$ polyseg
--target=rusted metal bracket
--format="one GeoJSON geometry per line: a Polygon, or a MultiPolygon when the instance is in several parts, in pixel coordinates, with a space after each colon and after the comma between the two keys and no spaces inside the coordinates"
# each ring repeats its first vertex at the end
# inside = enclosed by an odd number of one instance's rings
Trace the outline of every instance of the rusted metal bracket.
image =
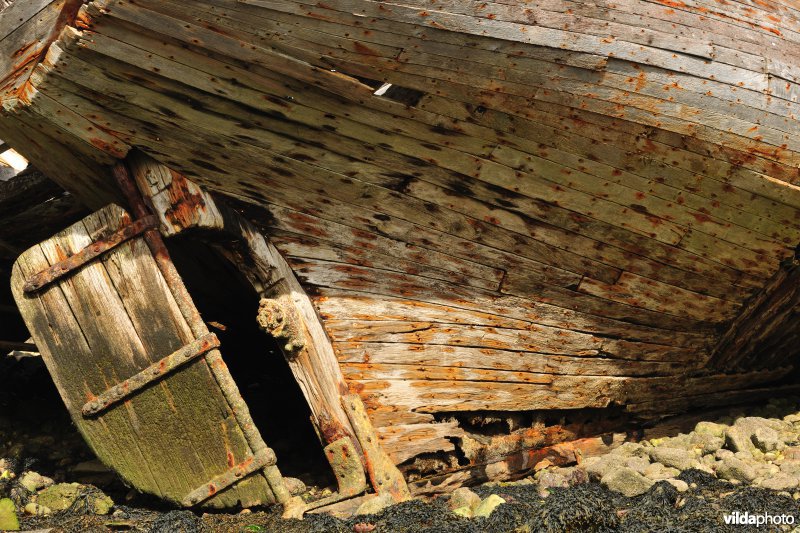
{"type": "Polygon", "coordinates": [[[275,299],[265,298],[261,300],[257,318],[259,325],[272,336],[284,343],[284,350],[287,354],[291,354],[303,348],[306,343],[305,337],[302,332],[302,323],[297,313],[296,306],[291,300],[289,295],[283,295],[275,299]]]}
{"type": "Polygon", "coordinates": [[[215,334],[211,333],[192,342],[144,369],[135,375],[110,388],[91,401],[85,404],[82,409],[82,414],[86,417],[98,414],[117,402],[129,397],[153,382],[176,370],[191,361],[220,346],[220,342],[215,334]]]}
{"type": "Polygon", "coordinates": [[[357,394],[342,395],[342,403],[359,440],[366,460],[366,465],[372,485],[376,490],[378,494],[390,493],[395,502],[402,502],[410,499],[411,495],[403,475],[379,443],[378,437],[366,412],[365,406],[357,394]]]}
{"type": "Polygon", "coordinates": [[[272,449],[265,447],[256,454],[236,465],[224,473],[217,476],[207,483],[190,492],[182,501],[182,505],[189,507],[198,504],[253,473],[276,464],[276,457],[272,449]]]}
{"type": "Polygon", "coordinates": [[[25,282],[23,289],[25,293],[35,292],[45,287],[79,269],[103,254],[113,249],[127,241],[159,226],[157,217],[150,215],[141,218],[108,237],[97,241],[75,254],[64,260],[54,264],[48,268],[32,276],[25,282]]]}
{"type": "Polygon", "coordinates": [[[325,454],[336,476],[338,485],[338,491],[330,496],[307,504],[306,510],[317,509],[358,495],[366,491],[367,485],[364,469],[354,444],[350,437],[343,437],[324,447],[325,454]]]}

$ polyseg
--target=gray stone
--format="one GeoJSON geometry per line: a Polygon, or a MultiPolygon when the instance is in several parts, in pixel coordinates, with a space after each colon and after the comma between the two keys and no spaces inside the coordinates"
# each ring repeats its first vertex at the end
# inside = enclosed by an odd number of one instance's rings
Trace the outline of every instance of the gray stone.
{"type": "Polygon", "coordinates": [[[649,450],[651,459],[668,467],[675,468],[679,470],[685,470],[690,468],[696,464],[696,456],[691,452],[684,449],[660,446],[649,450]]]}
{"type": "Polygon", "coordinates": [[[610,452],[613,455],[617,455],[625,457],[641,456],[646,453],[643,445],[639,443],[630,442],[626,442],[621,445],[610,452]]]}
{"type": "Polygon", "coordinates": [[[390,493],[383,493],[385,494],[377,495],[367,500],[360,505],[356,511],[355,515],[365,515],[376,514],[395,503],[390,493]]]}
{"type": "Polygon", "coordinates": [[[765,478],[763,482],[760,485],[764,488],[770,489],[778,491],[791,490],[797,488],[800,483],[800,479],[796,476],[784,473],[779,473],[772,476],[765,478]]]}
{"type": "Polygon", "coordinates": [[[736,457],[728,457],[719,462],[716,466],[716,472],[718,477],[732,481],[749,482],[755,479],[757,474],[754,468],[749,464],[736,457]]]}
{"type": "Polygon", "coordinates": [[[800,460],[800,446],[791,446],[783,449],[783,455],[786,460],[800,460]]]}
{"type": "Polygon", "coordinates": [[[779,467],[781,472],[789,474],[793,474],[800,475],[800,460],[784,460],[779,467]]]}
{"type": "Polygon", "coordinates": [[[753,461],[754,460],[754,456],[752,452],[750,451],[739,451],[734,454],[734,457],[743,461],[748,462],[748,463],[753,461]]]}
{"type": "Polygon", "coordinates": [[[788,429],[787,424],[781,420],[758,417],[745,417],[737,419],[734,425],[740,427],[741,427],[753,434],[757,428],[762,427],[770,428],[776,431],[782,431],[788,429]]]}
{"type": "Polygon", "coordinates": [[[702,455],[714,453],[724,446],[725,440],[723,436],[718,436],[705,433],[693,433],[691,437],[691,443],[694,448],[700,448],[702,455]]]}
{"type": "Polygon", "coordinates": [[[622,467],[609,472],[602,478],[601,483],[609,489],[623,494],[628,497],[632,497],[640,495],[647,491],[655,482],[632,469],[626,467],[622,467]]]}
{"type": "Polygon", "coordinates": [[[685,482],[681,480],[670,478],[664,480],[669,483],[674,487],[675,487],[678,492],[685,492],[689,489],[689,485],[685,482]]]}
{"type": "Polygon", "coordinates": [[[114,504],[113,500],[98,490],[76,483],[61,483],[46,488],[40,492],[35,502],[54,511],[68,510],[79,497],[85,497],[85,502],[88,507],[89,512],[99,515],[104,515],[109,513],[114,504]]]}
{"type": "Polygon", "coordinates": [[[468,488],[462,487],[453,491],[448,504],[450,509],[453,510],[463,507],[467,507],[473,509],[480,503],[481,499],[477,494],[468,488]]]}
{"type": "Polygon", "coordinates": [[[783,421],[793,425],[797,425],[800,424],[800,413],[796,413],[787,415],[783,418],[783,421]]]}
{"type": "Polygon", "coordinates": [[[492,494],[483,500],[475,509],[473,515],[475,517],[489,517],[498,506],[506,503],[506,500],[496,494],[492,494]]]}
{"type": "Polygon", "coordinates": [[[0,499],[0,531],[18,531],[20,528],[14,503],[11,499],[6,498],[4,499],[0,499]]]}
{"type": "Polygon", "coordinates": [[[561,488],[569,487],[570,484],[568,478],[561,473],[556,471],[546,471],[538,479],[540,489],[561,488]]]}
{"type": "Polygon", "coordinates": [[[734,457],[735,455],[733,451],[725,449],[720,449],[716,451],[714,455],[717,459],[722,460],[728,457],[734,457]]]}
{"type": "Polygon", "coordinates": [[[727,427],[723,424],[705,421],[702,421],[697,423],[694,430],[695,434],[700,434],[707,435],[713,437],[724,438],[727,427]]]}
{"type": "Polygon", "coordinates": [[[588,461],[584,463],[586,472],[592,480],[600,480],[607,473],[613,470],[624,467],[626,459],[624,456],[608,454],[599,458],[597,461],[589,463],[588,461]]]}
{"type": "Polygon", "coordinates": [[[577,485],[585,483],[589,481],[588,475],[584,468],[577,466],[572,467],[562,468],[558,470],[568,481],[569,485],[577,485]]]}
{"type": "Polygon", "coordinates": [[[659,446],[670,448],[688,448],[691,443],[691,435],[682,433],[672,437],[664,438],[659,446]]]}
{"type": "Polygon", "coordinates": [[[650,465],[650,460],[646,457],[637,457],[628,457],[625,462],[625,466],[626,466],[640,473],[644,473],[645,469],[650,465]]]}
{"type": "Polygon", "coordinates": [[[757,449],[763,452],[768,452],[777,451],[783,449],[785,445],[778,431],[768,427],[758,427],[754,432],[751,438],[757,449]]]}
{"type": "Polygon", "coordinates": [[[707,466],[711,466],[715,464],[717,462],[714,454],[709,454],[704,456],[703,456],[700,461],[703,464],[707,466]]]}
{"type": "Polygon", "coordinates": [[[763,473],[766,476],[770,476],[778,474],[781,471],[779,465],[769,464],[764,464],[760,465],[759,472],[763,473]]]}
{"type": "Polygon", "coordinates": [[[742,427],[736,426],[726,428],[726,447],[735,452],[748,452],[754,448],[751,438],[751,433],[742,427]]]}
{"type": "Polygon", "coordinates": [[[467,506],[462,506],[464,507],[459,507],[452,510],[453,514],[467,518],[472,518],[473,516],[473,512],[471,508],[467,506]]]}
{"type": "Polygon", "coordinates": [[[54,483],[53,479],[43,476],[37,472],[27,471],[19,478],[19,484],[31,492],[35,492],[43,488],[53,485],[54,483]]]}
{"type": "Polygon", "coordinates": [[[649,479],[656,481],[662,480],[674,477],[679,475],[680,471],[674,468],[667,467],[660,463],[653,463],[645,469],[643,475],[649,479]]]}

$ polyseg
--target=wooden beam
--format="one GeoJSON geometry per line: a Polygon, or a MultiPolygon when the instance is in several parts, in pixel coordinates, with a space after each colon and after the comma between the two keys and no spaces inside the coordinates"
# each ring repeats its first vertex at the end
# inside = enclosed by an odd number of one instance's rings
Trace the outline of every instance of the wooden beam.
{"type": "Polygon", "coordinates": [[[15,351],[30,352],[38,352],[38,348],[34,343],[26,342],[8,341],[4,341],[0,340],[0,353],[11,352],[15,351]]]}

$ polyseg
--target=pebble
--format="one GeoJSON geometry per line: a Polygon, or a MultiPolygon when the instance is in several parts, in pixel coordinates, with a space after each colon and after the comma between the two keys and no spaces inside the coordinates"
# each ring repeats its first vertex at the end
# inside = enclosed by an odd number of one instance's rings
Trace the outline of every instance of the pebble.
{"type": "Polygon", "coordinates": [[[641,457],[633,456],[626,459],[626,466],[644,475],[644,472],[650,464],[650,460],[646,457],[641,457]]]}
{"type": "Polygon", "coordinates": [[[756,478],[756,473],[752,465],[737,457],[728,457],[720,462],[717,466],[716,472],[719,477],[733,481],[750,482],[756,478]]]}
{"type": "Polygon", "coordinates": [[[27,504],[26,504],[23,510],[26,514],[34,516],[46,516],[52,513],[52,510],[47,507],[32,502],[27,504]]]}
{"type": "Polygon", "coordinates": [[[716,423],[708,421],[702,421],[697,423],[695,427],[694,432],[698,434],[705,434],[714,437],[724,438],[727,427],[723,424],[716,423]]]}
{"type": "Polygon", "coordinates": [[[800,484],[800,480],[798,477],[784,473],[779,473],[775,475],[767,477],[760,485],[765,488],[779,491],[783,491],[797,488],[800,484]]]}
{"type": "Polygon", "coordinates": [[[647,491],[655,482],[641,474],[630,468],[624,467],[612,470],[602,477],[601,483],[609,489],[621,493],[626,496],[631,497],[640,495],[647,491]]]}
{"type": "Polygon", "coordinates": [[[617,455],[625,457],[641,456],[645,454],[644,446],[639,443],[630,442],[626,442],[621,445],[610,452],[611,455],[617,455]]]}
{"type": "Polygon", "coordinates": [[[756,429],[752,436],[752,440],[757,449],[765,453],[779,450],[784,448],[786,446],[781,439],[778,432],[771,428],[766,427],[762,427],[756,429]]]}
{"type": "Polygon", "coordinates": [[[660,463],[653,463],[647,467],[643,473],[644,476],[651,480],[656,481],[672,478],[680,474],[678,469],[667,467],[660,463]]]}
{"type": "Polygon", "coordinates": [[[113,500],[98,490],[93,488],[75,483],[63,483],[50,486],[41,491],[37,496],[36,503],[47,507],[53,511],[60,511],[68,509],[80,498],[85,497],[85,503],[89,512],[98,515],[105,515],[110,512],[114,504],[113,500]]]}
{"type": "Polygon", "coordinates": [[[50,478],[33,471],[28,471],[23,473],[19,480],[19,484],[29,491],[31,492],[35,492],[43,488],[48,487],[54,484],[54,480],[50,478]]]}
{"type": "Polygon", "coordinates": [[[475,509],[473,513],[473,517],[489,517],[498,506],[506,503],[506,500],[496,494],[492,494],[480,502],[480,503],[475,509]]]}
{"type": "Polygon", "coordinates": [[[463,506],[452,510],[452,513],[456,515],[468,518],[472,518],[473,516],[473,512],[471,508],[467,506],[463,506]]]}
{"type": "Polygon", "coordinates": [[[685,492],[689,489],[689,485],[685,482],[678,479],[670,478],[665,480],[665,481],[669,483],[679,492],[685,492]]]}
{"type": "Polygon", "coordinates": [[[448,503],[449,508],[455,512],[456,509],[466,507],[471,510],[478,506],[482,499],[474,492],[471,489],[464,487],[454,490],[448,503]]]}
{"type": "Polygon", "coordinates": [[[787,460],[800,460],[800,446],[791,446],[783,449],[783,457],[787,460]]]}
{"type": "Polygon", "coordinates": [[[650,456],[652,460],[665,466],[675,468],[679,470],[685,470],[693,467],[696,463],[696,457],[693,452],[690,452],[684,449],[662,446],[650,449],[650,456]]]}

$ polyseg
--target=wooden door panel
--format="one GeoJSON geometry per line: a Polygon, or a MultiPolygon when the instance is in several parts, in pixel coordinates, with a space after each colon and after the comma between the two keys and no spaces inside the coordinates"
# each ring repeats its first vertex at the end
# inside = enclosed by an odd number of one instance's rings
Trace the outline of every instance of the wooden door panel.
{"type": "Polygon", "coordinates": [[[201,497],[207,507],[226,507],[240,503],[248,506],[276,501],[269,482],[260,469],[248,475],[248,465],[254,464],[252,447],[208,363],[224,366],[220,358],[197,357],[93,416],[84,416],[81,409],[104,392],[196,340],[145,240],[140,236],[128,240],[76,270],[35,291],[26,292],[24,286],[27,279],[106,238],[133,222],[123,209],[112,204],[24,253],[15,264],[12,280],[14,295],[33,337],[75,423],[99,458],[139,490],[179,503],[186,503],[187,496],[227,473],[239,480],[227,489],[222,481],[201,497]]]}

